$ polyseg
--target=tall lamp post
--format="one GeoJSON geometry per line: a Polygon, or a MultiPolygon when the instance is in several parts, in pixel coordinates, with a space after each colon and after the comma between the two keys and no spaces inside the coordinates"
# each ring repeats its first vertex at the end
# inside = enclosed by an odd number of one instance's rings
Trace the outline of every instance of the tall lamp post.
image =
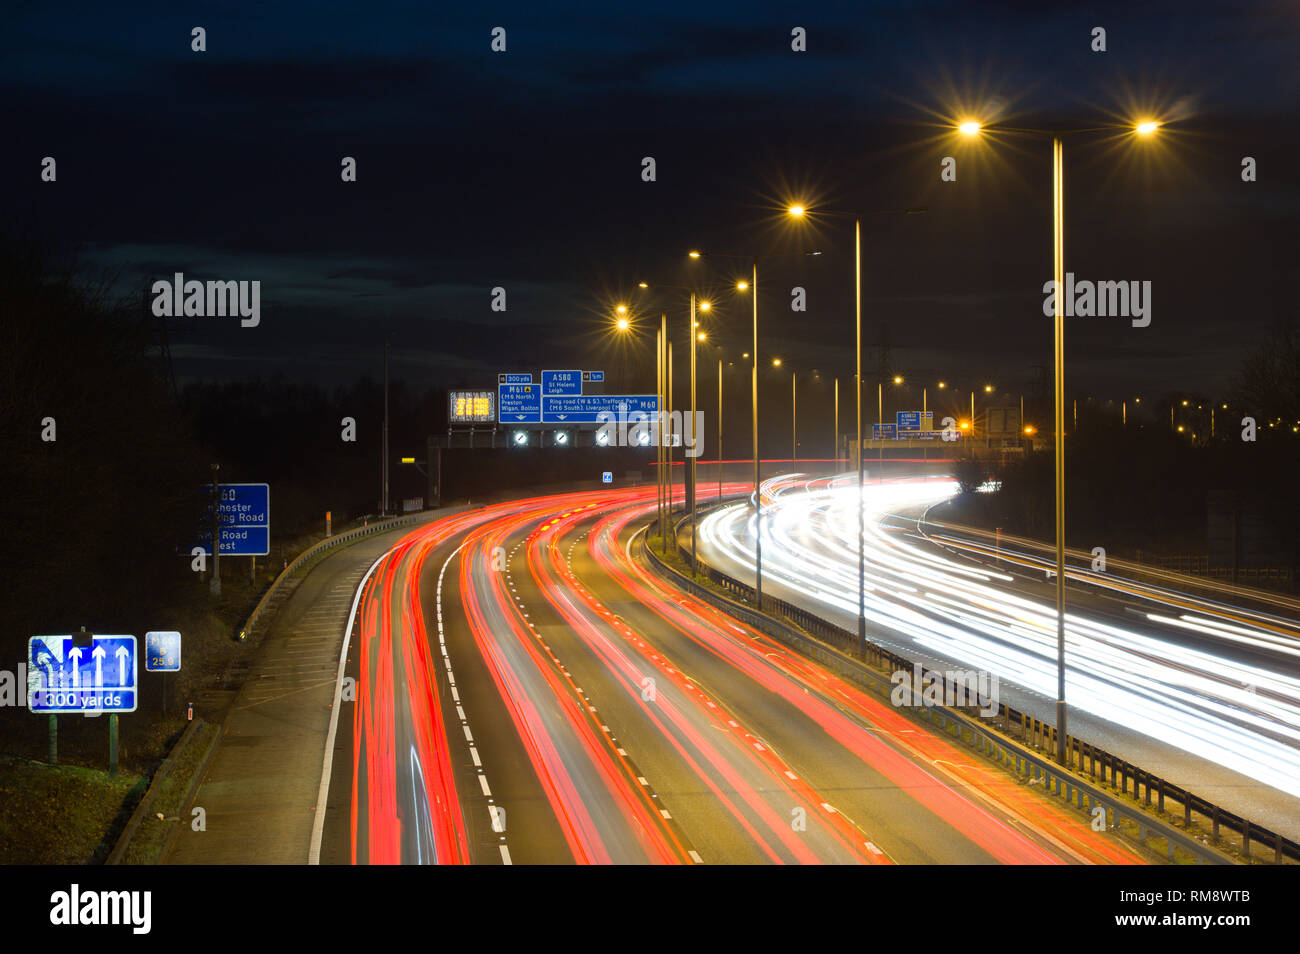
{"type": "Polygon", "coordinates": [[[723,378],[723,360],[718,358],[718,399],[717,422],[717,450],[718,472],[718,502],[721,503],[723,494],[722,435],[723,378]]]}
{"type": "MultiPolygon", "coordinates": [[[[1015,129],[1001,126],[987,127],[977,121],[964,121],[957,128],[966,137],[978,137],[988,128],[1004,132],[1051,138],[1053,161],[1052,187],[1053,203],[1054,320],[1055,487],[1056,559],[1056,589],[1058,696],[1056,707],[1057,729],[1057,759],[1063,765],[1068,762],[1065,657],[1065,552],[1064,533],[1065,511],[1064,488],[1064,313],[1063,189],[1063,132],[1037,129],[1015,129]]],[[[1161,123],[1145,119],[1132,125],[1130,130],[1143,137],[1149,137],[1157,131],[1161,123]]],[[[1077,133],[1105,131],[1113,134],[1117,127],[1099,127],[1071,131],[1077,133]]]]}
{"type": "MultiPolygon", "coordinates": [[[[854,219],[855,254],[854,260],[855,300],[855,347],[856,365],[855,385],[857,449],[857,460],[859,563],[859,599],[858,630],[859,654],[866,655],[865,588],[865,538],[864,491],[865,469],[863,452],[862,403],[862,320],[861,249],[861,224],[862,214],[833,211],[819,211],[811,214],[804,205],[796,204],[789,207],[787,211],[793,218],[802,219],[817,214],[854,219]]],[[[908,214],[925,213],[925,208],[875,210],[869,214],[908,214]]]]}
{"type": "MultiPolygon", "coordinates": [[[[697,318],[697,311],[708,312],[711,308],[710,301],[698,299],[696,290],[690,286],[657,284],[653,287],[689,292],[689,430],[685,444],[693,451],[698,448],[697,419],[697,367],[696,342],[703,339],[697,318]]],[[[697,487],[696,456],[684,455],[687,472],[686,483],[686,505],[690,514],[692,541],[692,572],[697,572],[697,561],[695,555],[695,524],[697,517],[697,487]]],[[[671,341],[668,347],[667,395],[666,402],[667,409],[671,414],[671,341]]],[[[672,445],[674,441],[670,440],[668,452],[669,510],[671,510],[671,487],[672,445]]],[[[639,288],[645,290],[651,287],[647,282],[639,282],[639,288]]],[[[667,332],[665,323],[661,332],[666,337],[667,332]]]]}
{"type": "MultiPolygon", "coordinates": [[[[751,277],[749,281],[739,281],[736,285],[737,291],[750,293],[752,297],[752,326],[753,354],[751,385],[754,486],[755,530],[755,586],[756,608],[762,610],[761,531],[762,523],[760,464],[758,437],[758,347],[757,274],[758,257],[726,253],[707,253],[707,257],[716,258],[745,259],[751,263],[751,277]]],[[[706,253],[691,251],[689,257],[696,260],[705,257],[706,253]]]]}

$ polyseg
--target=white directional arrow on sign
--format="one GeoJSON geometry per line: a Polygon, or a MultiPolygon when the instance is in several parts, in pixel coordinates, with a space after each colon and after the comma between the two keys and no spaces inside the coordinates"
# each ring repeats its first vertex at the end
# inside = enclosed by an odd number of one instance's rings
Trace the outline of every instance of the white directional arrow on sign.
{"type": "Polygon", "coordinates": [[[119,665],[119,686],[126,686],[126,661],[130,654],[128,650],[123,646],[119,646],[115,653],[118,659],[119,665]]]}
{"type": "Polygon", "coordinates": [[[73,662],[72,671],[72,688],[80,688],[80,662],[83,652],[82,647],[74,647],[68,655],[73,662]]]}
{"type": "Polygon", "coordinates": [[[103,685],[103,677],[102,668],[103,660],[107,654],[102,646],[97,645],[92,652],[92,656],[95,660],[96,667],[95,674],[95,688],[100,689],[103,685]]]}

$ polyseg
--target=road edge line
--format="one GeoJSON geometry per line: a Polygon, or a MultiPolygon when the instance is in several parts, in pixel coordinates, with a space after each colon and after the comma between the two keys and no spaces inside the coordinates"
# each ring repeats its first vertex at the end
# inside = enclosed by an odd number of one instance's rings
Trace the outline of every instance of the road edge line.
{"type": "Polygon", "coordinates": [[[338,717],[341,704],[342,688],[351,634],[355,621],[355,616],[362,592],[374,571],[398,546],[394,546],[377,559],[362,578],[355,592],[345,631],[340,655],[330,721],[324,752],[321,779],[319,787],[308,860],[308,865],[320,865],[319,860],[329,787],[332,776],[332,758],[337,733],[338,717]]]}

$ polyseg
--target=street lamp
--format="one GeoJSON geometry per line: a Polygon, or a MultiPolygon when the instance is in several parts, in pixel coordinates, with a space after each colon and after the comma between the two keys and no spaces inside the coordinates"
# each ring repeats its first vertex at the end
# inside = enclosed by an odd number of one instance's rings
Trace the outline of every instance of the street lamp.
{"type": "MultiPolygon", "coordinates": [[[[755,590],[756,608],[762,609],[761,537],[762,521],[759,444],[758,439],[758,370],[757,357],[758,351],[757,270],[758,256],[727,253],[709,253],[711,257],[748,260],[751,265],[751,281],[739,280],[735,287],[738,292],[750,292],[752,296],[752,331],[754,360],[752,365],[751,384],[752,418],[752,434],[754,461],[755,552],[755,590]]],[[[698,260],[704,253],[693,251],[688,256],[698,260]]]]}
{"type": "MultiPolygon", "coordinates": [[[[709,312],[712,307],[711,301],[699,299],[695,287],[657,283],[656,287],[689,292],[690,300],[689,351],[689,447],[693,450],[698,448],[698,436],[696,432],[697,410],[696,394],[697,372],[696,343],[707,341],[707,333],[700,329],[696,311],[709,312]]],[[[686,504],[690,514],[691,531],[692,573],[698,572],[696,553],[697,488],[696,455],[688,457],[687,470],[686,504]]],[[[669,510],[671,510],[672,477],[671,473],[672,455],[671,444],[668,451],[669,510]]],[[[701,257],[699,252],[691,252],[690,256],[693,260],[701,257]]],[[[640,282],[639,287],[646,290],[651,286],[645,282],[640,282]]],[[[671,371],[668,385],[671,390],[671,371]]]]}
{"type": "MultiPolygon", "coordinates": [[[[859,570],[859,606],[858,623],[859,653],[865,656],[866,648],[865,588],[865,514],[864,491],[865,471],[863,451],[862,404],[862,298],[861,275],[861,214],[836,211],[822,211],[818,213],[829,217],[854,218],[855,255],[854,260],[855,286],[855,353],[856,369],[855,380],[857,480],[858,492],[859,570]]],[[[791,204],[787,211],[794,219],[807,220],[808,212],[804,204],[791,204]]],[[[868,214],[906,214],[925,213],[925,208],[875,210],[868,214]]]]}
{"type": "MultiPolygon", "coordinates": [[[[1064,532],[1065,512],[1064,485],[1064,252],[1063,245],[1064,221],[1063,132],[1035,129],[1017,129],[997,127],[1001,131],[1051,138],[1053,157],[1053,219],[1054,299],[1055,434],[1056,605],[1057,617],[1058,691],[1057,709],[1057,759],[1063,765],[1068,763],[1067,738],[1067,714],[1065,696],[1065,554],[1064,532]]],[[[1145,138],[1151,137],[1162,124],[1146,118],[1131,125],[1131,130],[1145,138]]],[[[968,120],[957,126],[961,133],[969,137],[978,136],[984,128],[979,122],[968,120]]],[[[1093,132],[1099,129],[1081,129],[1074,132],[1093,132]]],[[[1100,127],[1112,133],[1115,127],[1100,127]]]]}

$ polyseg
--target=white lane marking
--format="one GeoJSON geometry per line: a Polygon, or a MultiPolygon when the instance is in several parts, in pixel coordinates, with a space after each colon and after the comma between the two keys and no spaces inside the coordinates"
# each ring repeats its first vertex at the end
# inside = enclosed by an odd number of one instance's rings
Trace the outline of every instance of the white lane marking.
{"type": "MultiPolygon", "coordinates": [[[[492,795],[469,725],[455,686],[455,680],[445,639],[445,631],[442,607],[442,591],[446,570],[450,563],[468,542],[468,537],[448,555],[440,570],[436,592],[436,613],[439,642],[445,669],[456,704],[456,710],[462,722],[462,728],[467,741],[470,756],[478,772],[478,778],[484,796],[491,799],[492,795]]],[[[490,827],[493,832],[500,831],[495,805],[489,804],[488,808],[490,827]]],[[[502,832],[499,847],[505,865],[513,864],[502,832]]]]}
{"type": "Polygon", "coordinates": [[[699,864],[703,864],[702,859],[698,852],[694,850],[688,850],[689,855],[693,861],[699,864]]]}
{"type": "Polygon", "coordinates": [[[355,592],[350,611],[340,654],[334,698],[331,709],[330,723],[325,746],[322,771],[313,823],[308,864],[319,865],[319,861],[328,793],[332,771],[332,759],[342,698],[342,690],[348,650],[357,607],[366,583],[375,570],[397,547],[395,546],[377,559],[363,577],[355,592]]]}

